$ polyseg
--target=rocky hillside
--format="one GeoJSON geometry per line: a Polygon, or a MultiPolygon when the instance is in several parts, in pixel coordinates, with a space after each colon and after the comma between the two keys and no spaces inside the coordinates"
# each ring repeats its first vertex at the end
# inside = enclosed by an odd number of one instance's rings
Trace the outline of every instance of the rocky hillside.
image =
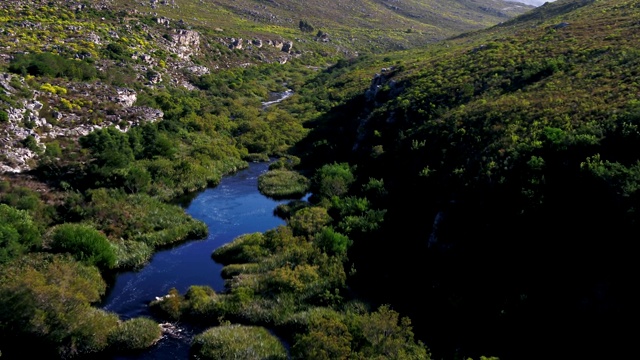
{"type": "Polygon", "coordinates": [[[33,1],[5,1],[0,4],[0,66],[8,70],[1,74],[0,123],[0,165],[3,172],[20,172],[32,168],[38,155],[46,152],[46,143],[58,139],[73,139],[97,129],[114,125],[124,131],[133,125],[162,119],[163,111],[136,103],[139,92],[168,88],[196,89],[194,79],[222,69],[245,68],[258,64],[287,62],[297,58],[301,63],[322,65],[341,57],[427,43],[456,33],[502,21],[530,8],[512,3],[440,2],[425,4],[421,2],[391,3],[385,2],[305,3],[305,8],[294,2],[270,2],[266,3],[182,0],[139,2],[113,0],[93,1],[33,1]]]}

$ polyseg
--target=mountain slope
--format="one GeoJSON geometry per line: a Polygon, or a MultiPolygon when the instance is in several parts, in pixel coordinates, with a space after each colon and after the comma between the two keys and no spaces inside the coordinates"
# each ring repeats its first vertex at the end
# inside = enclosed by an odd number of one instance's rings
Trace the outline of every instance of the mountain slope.
{"type": "Polygon", "coordinates": [[[381,230],[357,236],[351,257],[361,276],[359,290],[378,289],[383,278],[391,302],[414,318],[421,333],[436,354],[468,356],[490,354],[508,358],[536,358],[542,356],[609,356],[631,351],[629,334],[614,329],[632,310],[629,285],[637,268],[633,260],[630,239],[638,234],[638,154],[639,33],[637,1],[556,1],[493,28],[463,35],[423,49],[395,53],[344,66],[324,75],[322,90],[309,100],[322,109],[327,98],[334,109],[312,121],[315,127],[302,148],[308,167],[319,167],[330,155],[332,161],[346,161],[357,166],[358,181],[351,188],[351,195],[369,198],[371,208],[387,210],[381,230]],[[385,190],[370,193],[372,179],[385,190]],[[571,333],[579,340],[571,341],[564,335],[571,333]],[[427,293],[424,297],[416,295],[416,288],[427,293]]]}
{"type": "MultiPolygon", "coordinates": [[[[342,51],[377,52],[393,49],[406,48],[431,42],[463,32],[492,25],[532,9],[532,7],[519,3],[486,0],[478,1],[459,0],[455,1],[359,1],[349,0],[337,2],[297,1],[262,1],[250,0],[232,1],[210,0],[203,1],[187,0],[167,2],[167,6],[151,5],[153,11],[168,17],[187,19],[194,25],[220,28],[224,30],[236,31],[246,37],[275,33],[289,37],[293,35],[307,41],[313,41],[314,36],[320,31],[329,35],[323,39],[330,41],[342,51]],[[299,26],[301,21],[311,26],[303,29],[309,35],[301,34],[299,26]]],[[[118,6],[133,6],[128,2],[115,0],[118,6]]],[[[148,11],[151,7],[134,5],[140,11],[148,11]]]]}

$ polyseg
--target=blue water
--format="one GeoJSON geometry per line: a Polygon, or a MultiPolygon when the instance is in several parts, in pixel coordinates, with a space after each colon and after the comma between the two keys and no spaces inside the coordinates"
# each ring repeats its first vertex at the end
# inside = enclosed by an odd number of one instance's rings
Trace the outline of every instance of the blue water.
{"type": "MultiPolygon", "coordinates": [[[[173,286],[183,294],[191,285],[209,285],[217,292],[224,291],[224,282],[220,275],[223,266],[211,260],[211,254],[215,249],[242,234],[265,231],[283,224],[283,220],[273,215],[273,210],[277,205],[287,201],[275,201],[260,194],[257,189],[257,177],[268,169],[268,163],[256,163],[230,177],[223,178],[219,186],[204,191],[196,196],[186,208],[186,212],[193,217],[206,223],[210,232],[206,239],[187,242],[176,247],[156,253],[148,265],[138,271],[119,273],[102,305],[105,310],[118,313],[123,320],[140,316],[150,316],[147,305],[158,296],[164,296],[173,286]]],[[[143,353],[116,359],[187,359],[192,330],[185,326],[183,338],[164,338],[149,351],[143,353]]]]}

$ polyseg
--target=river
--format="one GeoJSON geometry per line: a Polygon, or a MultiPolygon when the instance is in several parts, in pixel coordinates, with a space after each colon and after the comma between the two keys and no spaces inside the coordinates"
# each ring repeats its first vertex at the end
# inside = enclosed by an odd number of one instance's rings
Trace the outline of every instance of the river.
{"type": "MultiPolygon", "coordinates": [[[[146,266],[138,271],[121,273],[117,275],[104,300],[102,306],[105,310],[118,313],[123,320],[140,316],[150,316],[147,304],[158,296],[164,296],[173,286],[183,294],[190,285],[209,285],[217,292],[224,291],[224,282],[220,275],[222,265],[211,260],[211,253],[217,248],[244,233],[261,232],[285,224],[283,220],[273,215],[273,210],[277,205],[287,201],[276,201],[259,194],[257,187],[257,180],[259,175],[268,170],[268,163],[253,163],[248,168],[228,177],[224,177],[218,186],[199,193],[186,207],[186,212],[193,217],[206,223],[210,232],[206,239],[187,242],[173,248],[157,252],[146,266]]],[[[187,359],[190,341],[194,330],[184,326],[182,337],[165,337],[154,347],[143,353],[126,356],[120,356],[115,359],[187,359]]]]}

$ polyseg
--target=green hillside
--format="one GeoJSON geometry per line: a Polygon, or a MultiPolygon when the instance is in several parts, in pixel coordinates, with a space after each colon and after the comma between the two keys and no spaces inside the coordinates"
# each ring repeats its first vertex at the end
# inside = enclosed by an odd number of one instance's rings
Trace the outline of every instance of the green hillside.
{"type": "Polygon", "coordinates": [[[165,1],[166,5],[160,3],[140,5],[126,1],[116,0],[115,4],[129,9],[133,7],[140,12],[152,12],[175,19],[183,19],[195,27],[214,28],[221,30],[220,35],[234,34],[246,38],[277,35],[304,43],[303,47],[314,47],[308,43],[319,42],[325,44],[324,51],[335,51],[341,54],[364,53],[406,48],[422,45],[470,30],[483,28],[506,20],[533,8],[520,3],[487,0],[477,1],[460,0],[452,1],[357,1],[351,0],[336,2],[310,1],[266,1],[246,0],[236,1],[214,0],[185,0],[165,1]],[[325,33],[326,37],[318,37],[319,33],[325,33]]]}
{"type": "MultiPolygon", "coordinates": [[[[455,37],[424,49],[393,53],[337,68],[323,77],[323,91],[308,100],[318,108],[332,109],[313,119],[313,131],[299,147],[308,168],[319,168],[328,161],[349,162],[357,179],[349,188],[352,196],[369,201],[367,208],[386,212],[379,230],[350,228],[350,215],[335,200],[317,199],[336,211],[337,221],[354,241],[350,256],[359,272],[353,286],[365,292],[384,286],[387,300],[412,317],[436,354],[491,354],[507,358],[536,358],[542,356],[611,356],[629,351],[627,333],[613,329],[631,310],[629,285],[634,273],[631,238],[638,230],[637,171],[640,157],[637,152],[638,90],[638,3],[634,1],[556,1],[490,29],[455,37]],[[574,341],[565,336],[570,333],[579,339],[574,341]]],[[[370,295],[380,298],[376,289],[370,295]]],[[[360,217],[370,218],[366,210],[360,217]]]]}

